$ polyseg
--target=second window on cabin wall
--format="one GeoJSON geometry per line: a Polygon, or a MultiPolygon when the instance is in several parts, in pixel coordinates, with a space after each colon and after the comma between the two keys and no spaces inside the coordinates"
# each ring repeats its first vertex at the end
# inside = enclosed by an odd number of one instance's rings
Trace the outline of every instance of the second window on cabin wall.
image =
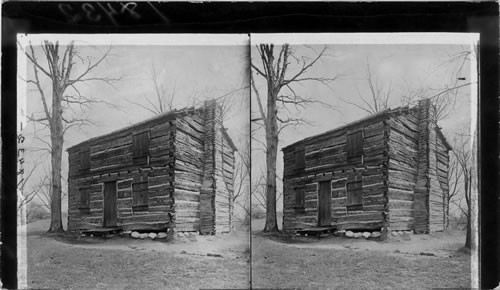
{"type": "Polygon", "coordinates": [[[140,211],[147,210],[148,208],[148,182],[146,181],[147,182],[133,183],[132,186],[132,194],[133,198],[132,203],[132,207],[134,211],[140,211]]]}
{"type": "Polygon", "coordinates": [[[79,209],[81,209],[85,210],[90,208],[90,188],[86,187],[83,187],[79,189],[80,197],[80,204],[79,209]]]}
{"type": "Polygon", "coordinates": [[[347,137],[346,149],[348,158],[358,157],[362,157],[363,153],[363,132],[364,131],[360,130],[348,134],[347,137]]]}
{"type": "Polygon", "coordinates": [[[145,132],[138,133],[133,135],[133,159],[135,164],[146,164],[148,163],[149,155],[149,131],[143,131],[145,132]]]}
{"type": "Polygon", "coordinates": [[[305,167],[305,147],[303,143],[302,143],[295,148],[295,169],[296,173],[300,173],[304,171],[305,167]]]}
{"type": "Polygon", "coordinates": [[[305,188],[303,187],[297,187],[294,189],[295,193],[295,203],[294,208],[298,210],[303,210],[305,207],[305,188]]]}
{"type": "Polygon", "coordinates": [[[90,149],[89,147],[85,147],[81,149],[80,154],[80,172],[83,173],[88,173],[90,170],[91,165],[90,162],[90,149]]]}
{"type": "Polygon", "coordinates": [[[362,210],[363,206],[363,198],[362,185],[362,181],[354,181],[356,182],[351,182],[346,184],[347,194],[347,199],[346,206],[348,211],[351,210],[362,210]]]}

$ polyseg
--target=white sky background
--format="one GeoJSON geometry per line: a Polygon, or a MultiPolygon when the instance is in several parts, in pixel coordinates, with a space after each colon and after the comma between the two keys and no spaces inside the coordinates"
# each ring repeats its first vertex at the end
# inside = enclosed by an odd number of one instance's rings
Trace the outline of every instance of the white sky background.
{"type": "MultiPolygon", "coordinates": [[[[74,42],[80,55],[97,59],[112,45],[111,53],[90,76],[122,77],[111,86],[103,82],[96,81],[80,84],[78,89],[82,94],[120,106],[118,110],[99,103],[85,113],[99,125],[85,127],[81,131],[76,128],[71,129],[65,137],[63,157],[63,177],[67,178],[67,148],[93,137],[107,133],[155,116],[151,113],[131,102],[146,104],[145,96],[154,101],[156,97],[151,74],[154,64],[160,85],[166,87],[169,95],[175,89],[174,108],[180,109],[192,105],[192,97],[202,101],[232,93],[230,97],[232,106],[224,124],[235,144],[242,152],[248,137],[249,119],[249,90],[244,88],[248,83],[248,39],[246,35],[236,35],[224,37],[219,36],[210,42],[210,37],[176,36],[161,36],[129,38],[119,35],[94,38],[94,36],[74,42]],[[153,45],[147,43],[154,40],[153,45]]],[[[27,85],[26,106],[27,116],[43,110],[40,96],[33,86],[27,85]]],[[[25,157],[27,161],[25,172],[33,162],[43,162],[45,167],[50,167],[50,155],[27,150],[25,157]]],[[[25,145],[29,147],[46,147],[43,143],[33,138],[33,125],[29,123],[24,133],[27,138],[25,145]]],[[[23,39],[23,44],[32,39],[32,44],[41,44],[44,37],[33,35],[23,39]]],[[[27,76],[19,75],[24,79],[34,78],[30,61],[26,59],[27,76]]],[[[39,59],[43,59],[40,45],[34,47],[39,59]]],[[[65,40],[68,36],[51,36],[51,40],[65,40]]],[[[45,77],[46,95],[50,96],[50,86],[45,77]]],[[[48,129],[42,134],[37,135],[49,141],[48,129]]],[[[39,174],[32,177],[32,182],[38,182],[39,174]]],[[[63,209],[67,209],[67,201],[63,199],[63,209]]],[[[34,116],[41,117],[41,113],[34,116]]]]}
{"type": "MultiPolygon", "coordinates": [[[[333,129],[367,116],[368,113],[344,101],[362,105],[360,94],[366,99],[370,98],[368,83],[366,79],[366,69],[368,61],[373,76],[379,86],[387,88],[392,84],[392,93],[389,103],[391,108],[397,108],[401,103],[401,97],[407,95],[408,90],[426,89],[433,90],[430,94],[437,93],[447,85],[453,84],[457,77],[465,77],[466,80],[458,81],[457,85],[475,82],[475,67],[472,71],[470,61],[466,61],[459,76],[455,75],[461,61],[450,61],[454,55],[464,50],[470,50],[474,37],[451,35],[455,37],[435,37],[391,34],[379,35],[373,34],[367,38],[352,34],[345,34],[341,37],[322,37],[306,35],[284,36],[252,35],[251,61],[262,69],[262,64],[256,47],[257,43],[275,43],[275,56],[279,53],[281,43],[290,43],[296,57],[308,57],[312,59],[326,44],[328,48],[326,55],[321,58],[303,77],[321,77],[332,78],[338,75],[339,79],[332,82],[327,86],[318,82],[308,81],[294,84],[293,89],[297,95],[310,97],[331,105],[333,109],[314,104],[298,111],[291,106],[289,115],[293,117],[302,116],[313,124],[284,128],[279,139],[277,169],[278,176],[282,178],[283,166],[283,157],[281,148],[307,137],[333,129]]],[[[465,133],[471,121],[471,91],[477,89],[476,84],[461,89],[456,103],[448,117],[439,123],[451,145],[457,132],[465,133]]],[[[265,171],[265,156],[260,144],[255,141],[252,145],[252,183],[265,171]]],[[[265,106],[266,89],[264,79],[254,72],[253,76],[265,106]]],[[[252,118],[260,118],[255,96],[252,94],[252,118]]],[[[289,77],[300,68],[291,60],[289,77]]],[[[265,141],[263,128],[256,133],[258,140],[265,141]]],[[[278,177],[278,192],[282,192],[282,183],[278,177]]],[[[278,202],[278,212],[282,207],[282,198],[278,202]]],[[[281,94],[290,93],[286,89],[282,89],[281,94]]]]}

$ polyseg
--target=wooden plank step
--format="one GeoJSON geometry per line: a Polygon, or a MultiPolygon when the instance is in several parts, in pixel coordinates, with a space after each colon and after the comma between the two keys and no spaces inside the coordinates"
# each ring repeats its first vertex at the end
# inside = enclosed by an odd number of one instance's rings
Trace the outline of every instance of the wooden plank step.
{"type": "Polygon", "coordinates": [[[120,232],[123,229],[120,227],[113,227],[109,228],[98,228],[86,230],[82,231],[82,234],[89,235],[103,236],[120,232]]]}
{"type": "Polygon", "coordinates": [[[321,227],[316,227],[308,228],[297,230],[296,231],[297,234],[303,235],[307,234],[308,235],[318,235],[332,233],[338,227],[334,226],[323,226],[321,227]]]}

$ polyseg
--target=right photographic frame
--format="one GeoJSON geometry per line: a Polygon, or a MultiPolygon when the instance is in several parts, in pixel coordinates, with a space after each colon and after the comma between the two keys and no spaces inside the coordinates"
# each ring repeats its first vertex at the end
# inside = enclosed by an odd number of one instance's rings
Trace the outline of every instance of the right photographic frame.
{"type": "Polygon", "coordinates": [[[252,287],[257,288],[293,287],[304,288],[434,288],[479,287],[478,244],[479,240],[478,145],[479,33],[384,33],[318,34],[251,34],[251,56],[252,198],[252,287]]]}

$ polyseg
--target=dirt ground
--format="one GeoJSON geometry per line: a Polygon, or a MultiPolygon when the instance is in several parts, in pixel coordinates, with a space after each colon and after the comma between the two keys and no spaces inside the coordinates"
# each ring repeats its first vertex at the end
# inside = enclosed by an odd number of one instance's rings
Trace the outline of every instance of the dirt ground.
{"type": "MultiPolygon", "coordinates": [[[[166,242],[150,240],[139,240],[118,237],[106,240],[97,238],[78,238],[74,236],[50,236],[45,233],[49,223],[45,220],[29,224],[27,243],[27,287],[38,289],[204,289],[248,289],[250,276],[249,251],[249,233],[240,231],[220,236],[196,236],[195,239],[166,242]]],[[[264,223],[256,220],[252,225],[251,275],[253,288],[275,289],[279,288],[310,289],[411,289],[434,288],[468,288],[470,284],[470,254],[462,250],[465,232],[454,232],[429,235],[413,235],[411,240],[389,241],[379,241],[338,237],[332,236],[320,239],[281,235],[264,235],[260,233],[264,223]]]]}
{"type": "Polygon", "coordinates": [[[244,289],[248,288],[249,274],[249,261],[248,234],[240,231],[220,236],[197,236],[195,241],[178,241],[169,243],[151,240],[139,240],[118,237],[110,239],[77,239],[73,237],[49,236],[44,233],[48,227],[48,223],[44,221],[28,225],[27,254],[27,288],[66,289],[188,289],[211,288],[235,288],[244,289]]]}
{"type": "Polygon", "coordinates": [[[300,237],[281,235],[264,235],[260,233],[262,224],[257,221],[252,224],[252,288],[276,288],[325,289],[411,289],[446,288],[470,288],[470,254],[462,249],[466,234],[461,231],[424,235],[413,235],[410,240],[379,241],[330,236],[325,238],[300,237]]]}

